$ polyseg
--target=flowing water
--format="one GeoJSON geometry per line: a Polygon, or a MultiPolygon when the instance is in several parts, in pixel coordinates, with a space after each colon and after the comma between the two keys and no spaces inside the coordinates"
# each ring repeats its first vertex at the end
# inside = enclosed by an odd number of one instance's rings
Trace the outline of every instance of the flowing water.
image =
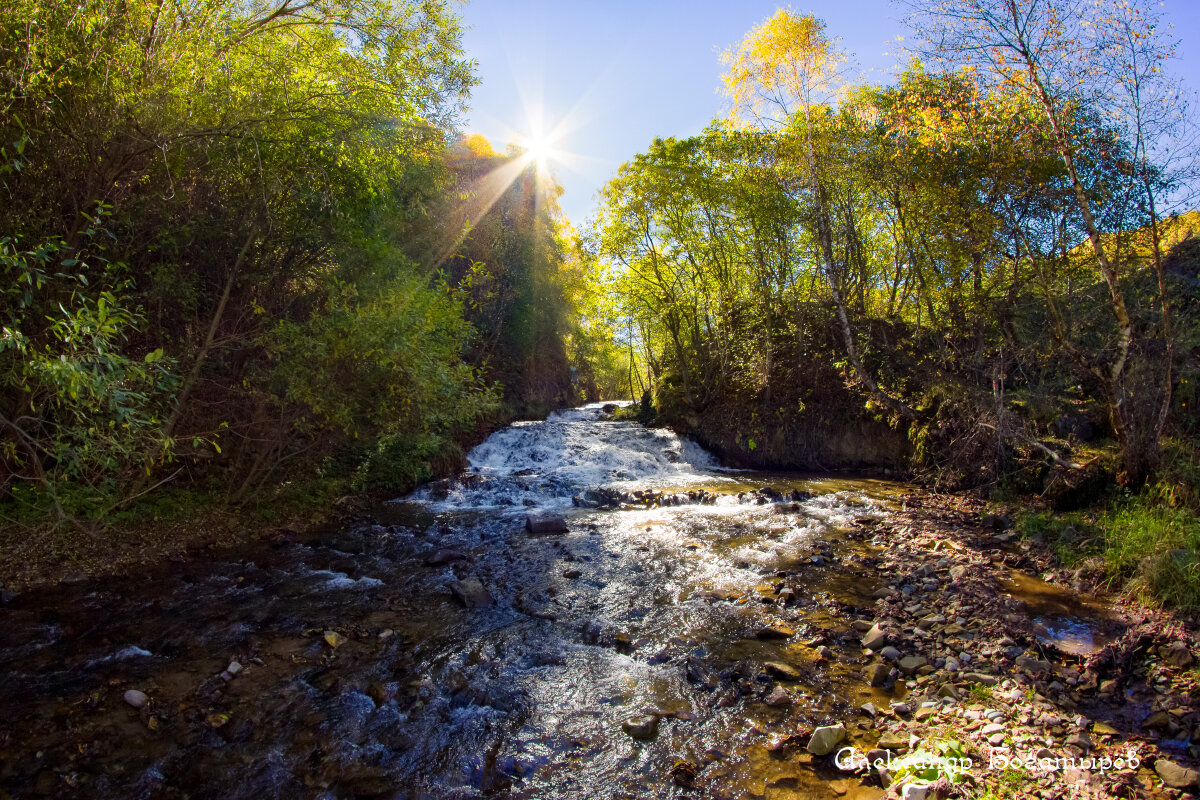
{"type": "Polygon", "coordinates": [[[0,609],[0,796],[259,798],[279,797],[518,798],[763,797],[822,797],[845,791],[825,775],[775,751],[780,735],[852,715],[858,702],[890,699],[860,684],[863,659],[847,614],[870,606],[875,581],[855,558],[862,540],[844,534],[884,518],[900,486],[874,481],[825,480],[721,470],[702,449],[668,432],[604,419],[593,405],[500,430],[471,453],[468,473],[381,509],[377,522],[290,536],[117,580],[100,580],[22,595],[0,609]],[[668,500],[625,508],[576,508],[573,497],[604,486],[618,492],[663,491],[668,500]],[[569,532],[534,536],[524,529],[527,513],[563,513],[569,532]],[[475,578],[491,597],[491,604],[467,610],[450,590],[475,578]],[[792,627],[791,638],[760,638],[768,625],[792,627]],[[140,711],[122,700],[131,688],[149,697],[140,711]],[[763,702],[776,685],[790,693],[786,705],[763,702]],[[836,648],[833,659],[816,655],[821,641],[836,648]],[[753,492],[765,487],[783,494],[784,503],[753,492]]]}

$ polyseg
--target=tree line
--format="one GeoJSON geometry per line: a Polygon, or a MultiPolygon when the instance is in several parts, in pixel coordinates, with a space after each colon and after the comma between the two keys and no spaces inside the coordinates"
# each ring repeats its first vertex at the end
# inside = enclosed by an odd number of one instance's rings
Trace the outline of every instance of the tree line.
{"type": "Polygon", "coordinates": [[[857,397],[858,413],[906,429],[913,443],[912,461],[949,485],[994,485],[1021,467],[1072,471],[1090,462],[1067,431],[1092,422],[1116,441],[1120,481],[1139,487],[1162,466],[1164,443],[1178,436],[1194,441],[1198,346],[1196,245],[1200,215],[1186,213],[1194,172],[1193,119],[1168,67],[1174,48],[1149,4],[950,0],[911,5],[917,44],[905,71],[889,86],[854,81],[848,57],[820,20],[781,8],[724,55],[730,112],[693,138],[656,140],[607,184],[593,233],[593,253],[612,270],[613,312],[632,357],[630,393],[650,386],[663,416],[688,424],[718,406],[741,403],[747,450],[754,450],[754,430],[828,413],[831,383],[857,397]]]}
{"type": "Polygon", "coordinates": [[[0,513],[7,523],[39,529],[73,523],[89,527],[157,492],[187,486],[223,504],[271,497],[281,487],[319,477],[342,488],[399,492],[461,459],[464,447],[490,425],[566,403],[574,397],[570,352],[580,271],[573,234],[557,210],[557,189],[518,152],[500,155],[460,137],[457,125],[477,76],[461,45],[460,22],[443,0],[79,0],[15,0],[0,7],[0,513]]]}

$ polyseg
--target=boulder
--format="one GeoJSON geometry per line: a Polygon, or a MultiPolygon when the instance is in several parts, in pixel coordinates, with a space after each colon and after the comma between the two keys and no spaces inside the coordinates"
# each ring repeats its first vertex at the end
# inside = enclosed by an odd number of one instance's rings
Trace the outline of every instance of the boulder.
{"type": "Polygon", "coordinates": [[[885,685],[890,675],[890,670],[888,666],[882,663],[878,663],[867,667],[864,671],[864,676],[872,687],[880,687],[885,685]]]}

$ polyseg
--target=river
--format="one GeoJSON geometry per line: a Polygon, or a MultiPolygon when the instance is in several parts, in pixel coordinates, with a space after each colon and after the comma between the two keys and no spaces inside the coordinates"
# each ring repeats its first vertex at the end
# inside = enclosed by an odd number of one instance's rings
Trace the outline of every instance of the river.
{"type": "Polygon", "coordinates": [[[723,470],[700,448],[664,430],[607,420],[598,404],[507,427],[472,451],[468,473],[381,508],[374,521],[296,535],[280,534],[258,544],[133,575],[28,593],[0,609],[1,796],[132,798],[454,798],[831,797],[878,796],[883,792],[840,781],[828,764],[780,756],[788,734],[854,716],[860,703],[897,697],[863,684],[863,654],[850,620],[870,609],[879,579],[864,563],[871,534],[906,487],[873,480],[821,479],[723,470]],[[525,523],[528,515],[563,515],[567,532],[531,535],[525,523]],[[589,500],[619,499],[615,508],[585,508],[589,500]]]}

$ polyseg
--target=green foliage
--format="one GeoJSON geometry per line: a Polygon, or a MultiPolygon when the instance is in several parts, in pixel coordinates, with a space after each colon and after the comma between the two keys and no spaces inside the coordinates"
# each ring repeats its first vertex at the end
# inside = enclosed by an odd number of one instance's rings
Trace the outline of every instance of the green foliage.
{"type": "Polygon", "coordinates": [[[891,770],[895,785],[913,784],[920,786],[928,786],[943,778],[953,785],[971,781],[973,777],[965,767],[972,762],[961,743],[951,739],[923,742],[919,748],[894,761],[891,770]]]}
{"type": "Polygon", "coordinates": [[[1117,581],[1131,581],[1132,587],[1146,590],[1151,598],[1170,606],[1190,609],[1200,606],[1200,518],[1193,509],[1171,507],[1163,503],[1148,490],[1122,501],[1100,521],[1104,532],[1104,556],[1110,575],[1117,581]]]}

